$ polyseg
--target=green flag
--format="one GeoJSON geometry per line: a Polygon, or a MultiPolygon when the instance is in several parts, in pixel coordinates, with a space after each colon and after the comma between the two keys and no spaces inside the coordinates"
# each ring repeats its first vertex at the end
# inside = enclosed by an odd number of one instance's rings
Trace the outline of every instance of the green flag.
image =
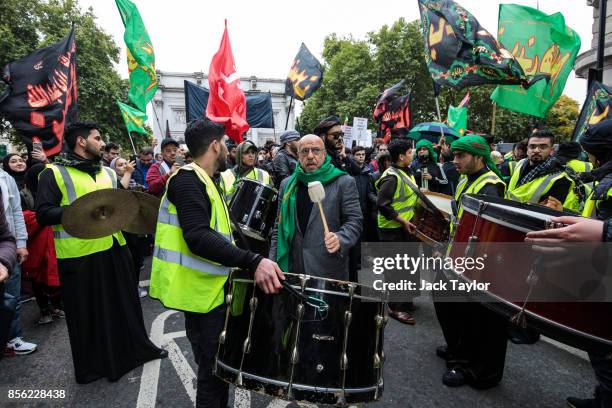
{"type": "Polygon", "coordinates": [[[130,87],[128,98],[140,111],[145,112],[147,104],[153,97],[157,89],[158,84],[155,69],[155,58],[152,44],[137,7],[130,0],[116,0],[116,4],[119,10],[125,29],[124,38],[127,48],[127,54],[130,83],[130,87]]]}
{"type": "Polygon", "coordinates": [[[467,128],[467,107],[456,107],[449,105],[447,118],[448,126],[455,129],[462,135],[464,135],[467,128]]]}
{"type": "Polygon", "coordinates": [[[498,105],[507,109],[543,118],[561,95],[568,76],[573,68],[575,59],[581,44],[578,34],[566,25],[563,15],[559,13],[548,15],[536,9],[512,4],[501,4],[499,10],[498,39],[516,58],[527,76],[544,75],[549,76],[544,80],[537,81],[527,89],[517,86],[498,86],[490,97],[498,105]]]}
{"type": "Polygon", "coordinates": [[[119,101],[116,101],[120,109],[127,129],[129,133],[134,132],[144,134],[149,134],[144,128],[144,123],[147,119],[147,115],[139,110],[132,107],[119,101]]]}

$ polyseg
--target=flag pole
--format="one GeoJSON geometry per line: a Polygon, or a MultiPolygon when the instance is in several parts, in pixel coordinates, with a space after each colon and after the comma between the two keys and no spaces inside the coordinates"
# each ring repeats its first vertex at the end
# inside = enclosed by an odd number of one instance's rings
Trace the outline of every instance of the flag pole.
{"type": "Polygon", "coordinates": [[[287,113],[285,128],[286,131],[288,127],[288,125],[289,119],[293,103],[294,97],[293,93],[290,100],[290,104],[287,113]]]}
{"type": "Polygon", "coordinates": [[[138,156],[137,155],[135,147],[133,140],[131,136],[131,132],[129,130],[127,131],[129,139],[130,140],[134,155],[134,156],[138,156]]]}
{"type": "MultiPolygon", "coordinates": [[[[441,114],[439,104],[438,97],[436,94],[435,96],[436,109],[437,113],[438,121],[441,125],[442,124],[441,114]]],[[[441,137],[438,143],[439,143],[446,139],[444,139],[444,131],[442,127],[443,126],[440,126],[441,137]]]]}
{"type": "Polygon", "coordinates": [[[493,102],[492,123],[491,121],[491,135],[493,135],[493,137],[495,133],[496,117],[496,102],[493,102]]]}

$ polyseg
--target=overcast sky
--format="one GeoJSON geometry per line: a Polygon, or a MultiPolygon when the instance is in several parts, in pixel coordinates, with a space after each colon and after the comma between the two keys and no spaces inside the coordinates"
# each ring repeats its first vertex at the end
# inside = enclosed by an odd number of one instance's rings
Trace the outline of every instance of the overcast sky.
{"type": "MultiPolygon", "coordinates": [[[[228,28],[238,72],[242,76],[255,76],[273,78],[286,78],[290,65],[302,41],[320,59],[325,36],[333,32],[342,35],[350,35],[358,39],[364,39],[367,32],[378,30],[383,24],[391,24],[402,16],[409,21],[420,18],[416,0],[351,0],[308,0],[291,2],[270,0],[250,1],[205,1],[173,0],[167,1],[133,0],[138,7],[153,43],[156,57],[156,68],[163,71],[186,72],[207,71],[212,57],[218,48],[223,30],[224,18],[228,19],[228,28]]],[[[561,12],[565,17],[566,23],[580,35],[582,42],[581,53],[591,48],[593,8],[586,5],[586,0],[539,0],[539,9],[547,13],[561,12]]],[[[114,37],[116,42],[122,49],[122,63],[117,67],[123,77],[127,77],[127,66],[124,61],[125,47],[123,40],[124,28],[113,0],[79,0],[82,7],[93,7],[99,25],[114,37]]],[[[460,4],[473,14],[486,29],[494,35],[497,31],[498,5],[503,2],[487,0],[459,0],[460,4]]],[[[586,80],[575,78],[573,71],[566,84],[565,93],[582,104],[586,94],[586,80]]],[[[534,0],[518,0],[511,2],[536,8],[538,2],[534,0]]]]}

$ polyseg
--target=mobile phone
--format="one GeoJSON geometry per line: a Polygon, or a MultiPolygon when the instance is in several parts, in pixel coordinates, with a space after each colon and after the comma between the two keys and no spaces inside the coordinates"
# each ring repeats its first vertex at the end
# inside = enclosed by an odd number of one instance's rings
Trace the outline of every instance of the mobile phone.
{"type": "Polygon", "coordinates": [[[43,150],[42,144],[41,140],[37,137],[33,137],[32,140],[32,146],[33,150],[39,151],[42,152],[43,150]]]}
{"type": "Polygon", "coordinates": [[[180,166],[184,166],[185,164],[184,158],[185,157],[178,155],[175,160],[176,161],[174,162],[180,166]]]}
{"type": "Polygon", "coordinates": [[[136,162],[137,158],[138,157],[134,154],[132,154],[131,156],[130,154],[129,160],[135,162],[136,162]]]}

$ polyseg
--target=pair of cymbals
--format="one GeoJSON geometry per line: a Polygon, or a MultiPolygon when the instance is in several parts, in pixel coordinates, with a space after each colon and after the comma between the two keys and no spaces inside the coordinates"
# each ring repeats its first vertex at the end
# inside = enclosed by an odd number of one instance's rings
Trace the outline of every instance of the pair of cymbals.
{"type": "Polygon", "coordinates": [[[140,192],[116,189],[102,189],[87,194],[77,199],[70,205],[64,209],[62,220],[63,228],[72,236],[83,239],[94,239],[111,235],[119,231],[124,231],[136,234],[151,234],[155,231],[160,200],[152,195],[140,192]]]}

